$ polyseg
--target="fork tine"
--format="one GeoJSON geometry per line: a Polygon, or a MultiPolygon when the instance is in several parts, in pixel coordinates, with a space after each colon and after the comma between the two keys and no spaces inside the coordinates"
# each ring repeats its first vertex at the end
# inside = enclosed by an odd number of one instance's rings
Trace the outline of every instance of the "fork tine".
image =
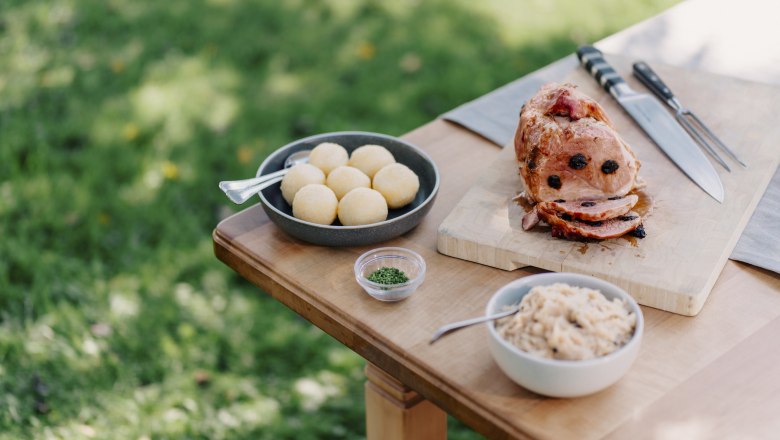
{"type": "Polygon", "coordinates": [[[747,168],[747,165],[738,158],[735,153],[718,138],[697,116],[689,110],[684,113],[689,115],[695,122],[698,126],[702,128],[709,138],[713,140],[719,148],[744,167],[747,168]]]}
{"type": "Polygon", "coordinates": [[[701,135],[696,129],[688,120],[685,115],[689,113],[677,112],[675,116],[684,128],[693,136],[696,141],[709,152],[712,157],[728,171],[732,171],[725,162],[705,139],[701,135]]]}

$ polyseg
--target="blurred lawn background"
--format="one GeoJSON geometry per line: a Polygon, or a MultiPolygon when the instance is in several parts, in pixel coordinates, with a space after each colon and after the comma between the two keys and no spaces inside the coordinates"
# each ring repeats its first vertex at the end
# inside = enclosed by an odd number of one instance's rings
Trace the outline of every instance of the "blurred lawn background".
{"type": "MultiPolygon", "coordinates": [[[[216,189],[219,179],[251,177],[262,159],[277,147],[305,135],[338,130],[365,130],[400,135],[459,105],[572,52],[579,44],[593,42],[669,7],[677,0],[599,0],[381,1],[232,0],[3,0],[0,4],[0,438],[201,439],[303,439],[364,437],[362,359],[234,274],[213,257],[210,233],[219,220],[238,210],[216,189]]],[[[479,438],[466,427],[450,419],[451,439],[479,438]]]]}

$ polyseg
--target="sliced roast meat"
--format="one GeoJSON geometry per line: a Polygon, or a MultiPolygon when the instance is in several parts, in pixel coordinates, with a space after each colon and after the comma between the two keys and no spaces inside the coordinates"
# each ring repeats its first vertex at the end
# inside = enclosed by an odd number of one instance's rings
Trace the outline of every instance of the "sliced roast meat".
{"type": "Polygon", "coordinates": [[[538,211],[535,205],[531,210],[523,216],[522,221],[522,226],[523,230],[529,230],[535,226],[540,222],[538,211]]]}
{"type": "Polygon", "coordinates": [[[538,216],[547,223],[552,226],[552,235],[556,237],[572,240],[577,240],[589,238],[602,240],[612,238],[619,237],[636,229],[641,225],[642,221],[641,217],[636,213],[632,211],[614,218],[602,221],[598,221],[592,222],[575,219],[564,213],[553,211],[538,209],[538,216]]]}
{"type": "Polygon", "coordinates": [[[528,230],[534,227],[540,220],[538,210],[543,210],[567,215],[575,219],[593,222],[606,220],[621,216],[629,212],[637,203],[640,198],[636,195],[632,194],[624,197],[619,197],[610,199],[594,200],[584,200],[567,202],[563,201],[541,202],[525,215],[522,220],[522,226],[524,230],[528,230]]]}
{"type": "Polygon", "coordinates": [[[576,219],[588,221],[601,221],[623,215],[630,211],[637,203],[639,199],[638,195],[632,194],[624,197],[610,199],[594,200],[584,200],[568,202],[559,202],[557,201],[540,203],[545,210],[550,210],[564,213],[576,219]]]}

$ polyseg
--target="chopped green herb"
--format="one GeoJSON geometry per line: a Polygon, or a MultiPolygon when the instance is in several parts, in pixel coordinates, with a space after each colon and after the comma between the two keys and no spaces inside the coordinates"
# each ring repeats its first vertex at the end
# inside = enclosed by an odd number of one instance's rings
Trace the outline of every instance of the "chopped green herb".
{"type": "Polygon", "coordinates": [[[400,284],[409,281],[409,279],[404,272],[396,268],[390,267],[381,267],[369,275],[366,279],[379,284],[400,284]]]}

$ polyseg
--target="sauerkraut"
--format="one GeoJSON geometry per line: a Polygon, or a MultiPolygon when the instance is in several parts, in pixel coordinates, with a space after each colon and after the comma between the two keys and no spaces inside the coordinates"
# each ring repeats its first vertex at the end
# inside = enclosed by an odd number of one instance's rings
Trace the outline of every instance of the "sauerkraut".
{"type": "Polygon", "coordinates": [[[598,290],[561,283],[535,287],[521,300],[519,313],[496,321],[496,329],[499,335],[520,349],[531,354],[551,359],[572,360],[590,359],[606,355],[618,349],[630,340],[634,332],[637,316],[622,299],[616,298],[610,301],[598,290]]]}

